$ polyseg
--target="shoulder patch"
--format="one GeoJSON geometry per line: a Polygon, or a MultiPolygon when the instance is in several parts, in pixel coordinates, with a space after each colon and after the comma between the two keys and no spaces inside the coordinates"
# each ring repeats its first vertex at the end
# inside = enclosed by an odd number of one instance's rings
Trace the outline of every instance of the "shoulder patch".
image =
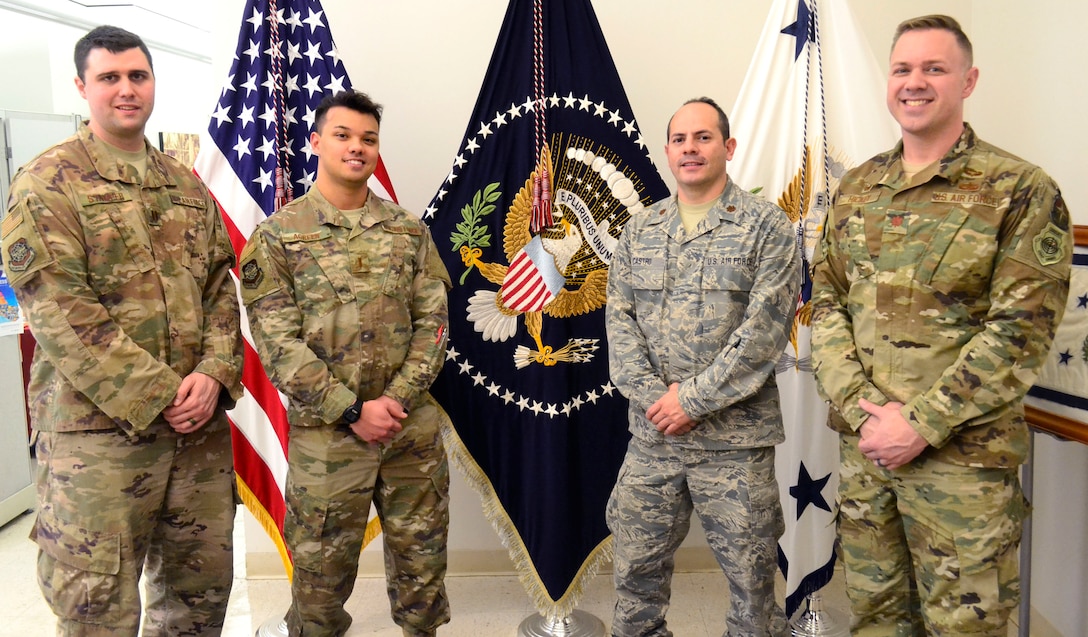
{"type": "Polygon", "coordinates": [[[1065,243],[1066,233],[1060,229],[1052,222],[1048,222],[1047,226],[1034,237],[1033,242],[1034,254],[1041,265],[1048,266],[1058,263],[1065,258],[1065,243]]]}
{"type": "Polygon", "coordinates": [[[257,289],[264,278],[264,273],[257,259],[251,258],[250,260],[243,262],[240,268],[241,275],[241,282],[243,287],[249,289],[257,289]]]}
{"type": "Polygon", "coordinates": [[[25,237],[21,237],[8,246],[6,262],[7,269],[13,272],[25,272],[37,255],[35,249],[31,247],[25,237]]]}
{"type": "Polygon", "coordinates": [[[243,249],[239,261],[239,272],[240,288],[242,299],[248,309],[250,304],[281,290],[283,286],[273,266],[265,253],[261,239],[255,232],[243,249]]]}

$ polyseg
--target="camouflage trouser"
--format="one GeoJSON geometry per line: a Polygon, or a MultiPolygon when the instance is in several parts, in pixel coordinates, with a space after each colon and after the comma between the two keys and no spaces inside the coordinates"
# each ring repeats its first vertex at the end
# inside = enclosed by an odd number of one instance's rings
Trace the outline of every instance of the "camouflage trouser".
{"type": "Polygon", "coordinates": [[[633,437],[606,510],[606,521],[614,537],[614,577],[617,595],[611,630],[614,637],[669,637],[665,616],[669,604],[675,552],[687,534],[693,509],[698,513],[709,544],[728,581],[731,602],[726,616],[727,636],[782,636],[788,634],[783,610],[775,601],[774,582],[777,560],[777,540],[785,530],[774,471],[774,448],[704,451],[647,445],[633,437]]]}
{"type": "Polygon", "coordinates": [[[57,618],[58,636],[136,636],[141,612],[138,582],[144,570],[148,595],[143,636],[220,635],[233,579],[232,539],[235,507],[234,482],[230,434],[225,415],[220,413],[217,420],[192,434],[181,436],[159,422],[138,438],[129,438],[120,431],[53,433],[36,433],[38,515],[31,536],[39,545],[38,568],[39,586],[57,618]]]}
{"type": "Polygon", "coordinates": [[[840,445],[841,458],[839,532],[846,575],[847,590],[853,610],[852,634],[868,637],[905,637],[915,635],[972,635],[1006,637],[1008,616],[1019,600],[1018,548],[1022,522],[1028,512],[1016,469],[991,469],[957,466],[921,459],[893,471],[877,467],[857,450],[858,436],[843,436],[840,445]]]}
{"type": "Polygon", "coordinates": [[[292,602],[286,619],[291,637],[342,636],[352,621],[344,606],[352,591],[358,568],[359,556],[372,500],[382,521],[387,588],[394,620],[409,635],[432,636],[438,626],[449,621],[449,605],[444,583],[447,561],[449,469],[438,427],[440,412],[432,401],[426,401],[414,408],[396,439],[389,445],[379,446],[367,444],[347,429],[330,426],[293,428],[290,435],[284,536],[294,559],[292,602]]]}

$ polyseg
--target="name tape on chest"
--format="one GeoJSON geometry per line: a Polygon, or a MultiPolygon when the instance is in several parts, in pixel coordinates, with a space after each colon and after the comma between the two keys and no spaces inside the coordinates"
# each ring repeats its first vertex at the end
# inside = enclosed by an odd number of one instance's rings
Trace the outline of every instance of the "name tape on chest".
{"type": "Polygon", "coordinates": [[[119,203],[132,200],[125,192],[106,192],[104,193],[94,193],[83,196],[83,205],[95,205],[115,203],[119,203]]]}
{"type": "Polygon", "coordinates": [[[947,191],[932,192],[931,203],[946,203],[972,205],[981,205],[991,207],[999,207],[1001,199],[989,194],[977,192],[947,191]]]}

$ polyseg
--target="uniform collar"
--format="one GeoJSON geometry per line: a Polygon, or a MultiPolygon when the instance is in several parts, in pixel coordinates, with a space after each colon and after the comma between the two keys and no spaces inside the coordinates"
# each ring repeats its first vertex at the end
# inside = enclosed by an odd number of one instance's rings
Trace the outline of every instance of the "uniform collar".
{"type": "Polygon", "coordinates": [[[167,174],[161,158],[145,137],[144,142],[148,157],[147,170],[142,183],[135,168],[127,163],[120,160],[111,152],[107,144],[92,132],[88,124],[89,120],[82,120],[77,135],[96,171],[104,180],[127,183],[138,186],[157,187],[174,184],[173,180],[167,174]]]}
{"type": "MultiPolygon", "coordinates": [[[[305,196],[309,201],[315,213],[317,222],[322,225],[334,225],[349,229],[353,226],[344,214],[327,200],[316,186],[310,189],[305,196]]],[[[375,194],[373,190],[369,190],[368,196],[359,223],[361,227],[366,228],[393,218],[392,211],[385,205],[383,200],[375,194]]]]}
{"type": "MultiPolygon", "coordinates": [[[[733,179],[729,178],[723,192],[713,206],[708,210],[706,218],[702,221],[696,230],[683,238],[689,239],[714,229],[723,223],[737,223],[738,211],[743,210],[738,198],[739,189],[735,184],[733,179]]],[[[667,200],[666,204],[658,210],[659,214],[651,218],[649,225],[666,224],[666,233],[673,238],[679,237],[685,233],[679,211],[678,194],[674,194],[667,200]]]]}
{"type": "MultiPolygon", "coordinates": [[[[963,131],[958,139],[949,150],[937,163],[936,168],[928,168],[916,177],[930,174],[930,178],[940,176],[954,186],[964,179],[975,179],[982,173],[978,168],[970,165],[975,158],[974,151],[978,145],[978,139],[970,124],[965,122],[963,131]]],[[[903,143],[901,139],[889,154],[887,163],[878,163],[865,181],[871,184],[877,184],[897,189],[906,186],[906,177],[903,171],[902,155],[903,151],[903,143]]]]}

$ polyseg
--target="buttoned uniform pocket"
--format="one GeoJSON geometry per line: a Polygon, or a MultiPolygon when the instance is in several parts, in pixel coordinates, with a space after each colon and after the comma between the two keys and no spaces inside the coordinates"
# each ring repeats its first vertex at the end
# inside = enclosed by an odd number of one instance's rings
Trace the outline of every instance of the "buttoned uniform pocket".
{"type": "Polygon", "coordinates": [[[707,255],[703,261],[700,284],[701,319],[700,324],[701,335],[716,343],[724,343],[741,323],[749,305],[754,282],[754,273],[750,267],[751,263],[747,258],[728,259],[715,255],[707,255]]]}
{"type": "Polygon", "coordinates": [[[316,573],[323,571],[326,539],[328,535],[328,520],[330,504],[328,500],[310,495],[304,490],[290,484],[286,498],[287,514],[284,520],[284,538],[287,546],[290,550],[293,563],[296,568],[316,573]]]}
{"type": "Polygon", "coordinates": [[[391,238],[388,254],[384,266],[382,276],[381,292],[385,295],[401,301],[406,301],[412,298],[412,286],[416,268],[415,259],[415,249],[422,234],[420,229],[410,226],[397,226],[384,229],[391,238]]]}
{"type": "Polygon", "coordinates": [[[121,584],[120,580],[121,548],[121,534],[84,528],[78,524],[63,520],[48,511],[40,511],[30,537],[37,543],[41,552],[38,571],[39,585],[46,601],[57,616],[89,623],[114,623],[120,618],[121,584]]]}
{"type": "Polygon", "coordinates": [[[649,254],[640,254],[637,259],[631,259],[629,286],[636,292],[644,290],[654,292],[660,292],[664,287],[665,259],[663,255],[649,254]]]}
{"type": "Polygon", "coordinates": [[[850,257],[846,263],[846,278],[851,285],[868,278],[877,272],[873,257],[868,248],[866,235],[862,232],[858,234],[844,236],[839,250],[850,257]]]}
{"type": "Polygon", "coordinates": [[[207,276],[209,260],[208,230],[206,226],[206,212],[202,205],[203,200],[184,196],[179,193],[169,191],[161,194],[161,201],[166,210],[163,220],[163,229],[172,259],[190,272],[193,279],[201,289],[207,276]]]}
{"type": "Polygon", "coordinates": [[[990,625],[999,614],[994,612],[1000,608],[1011,609],[1016,596],[1018,562],[1017,549],[1021,538],[1023,521],[1029,513],[1030,507],[1017,487],[1001,509],[988,515],[966,519],[942,520],[911,510],[912,521],[906,525],[908,544],[915,550],[922,551],[922,556],[914,566],[919,572],[919,586],[933,597],[931,604],[940,604],[940,613],[930,612],[930,619],[939,627],[962,634],[991,634],[995,627],[990,625]]]}
{"type": "Polygon", "coordinates": [[[342,246],[326,227],[318,232],[284,236],[284,248],[294,283],[294,301],[302,312],[304,322],[317,321],[344,305],[354,303],[355,299],[349,268],[349,259],[346,246],[342,246]]]}
{"type": "Polygon", "coordinates": [[[915,276],[917,281],[947,295],[970,302],[988,290],[997,248],[997,229],[963,209],[955,208],[934,229],[927,242],[927,247],[918,265],[915,276]]]}
{"type": "Polygon", "coordinates": [[[85,204],[83,208],[83,221],[86,244],[88,275],[89,282],[99,296],[106,296],[117,291],[138,276],[151,272],[157,268],[153,254],[149,251],[150,241],[143,226],[134,224],[131,216],[135,213],[128,208],[139,204],[129,203],[85,204]]]}

